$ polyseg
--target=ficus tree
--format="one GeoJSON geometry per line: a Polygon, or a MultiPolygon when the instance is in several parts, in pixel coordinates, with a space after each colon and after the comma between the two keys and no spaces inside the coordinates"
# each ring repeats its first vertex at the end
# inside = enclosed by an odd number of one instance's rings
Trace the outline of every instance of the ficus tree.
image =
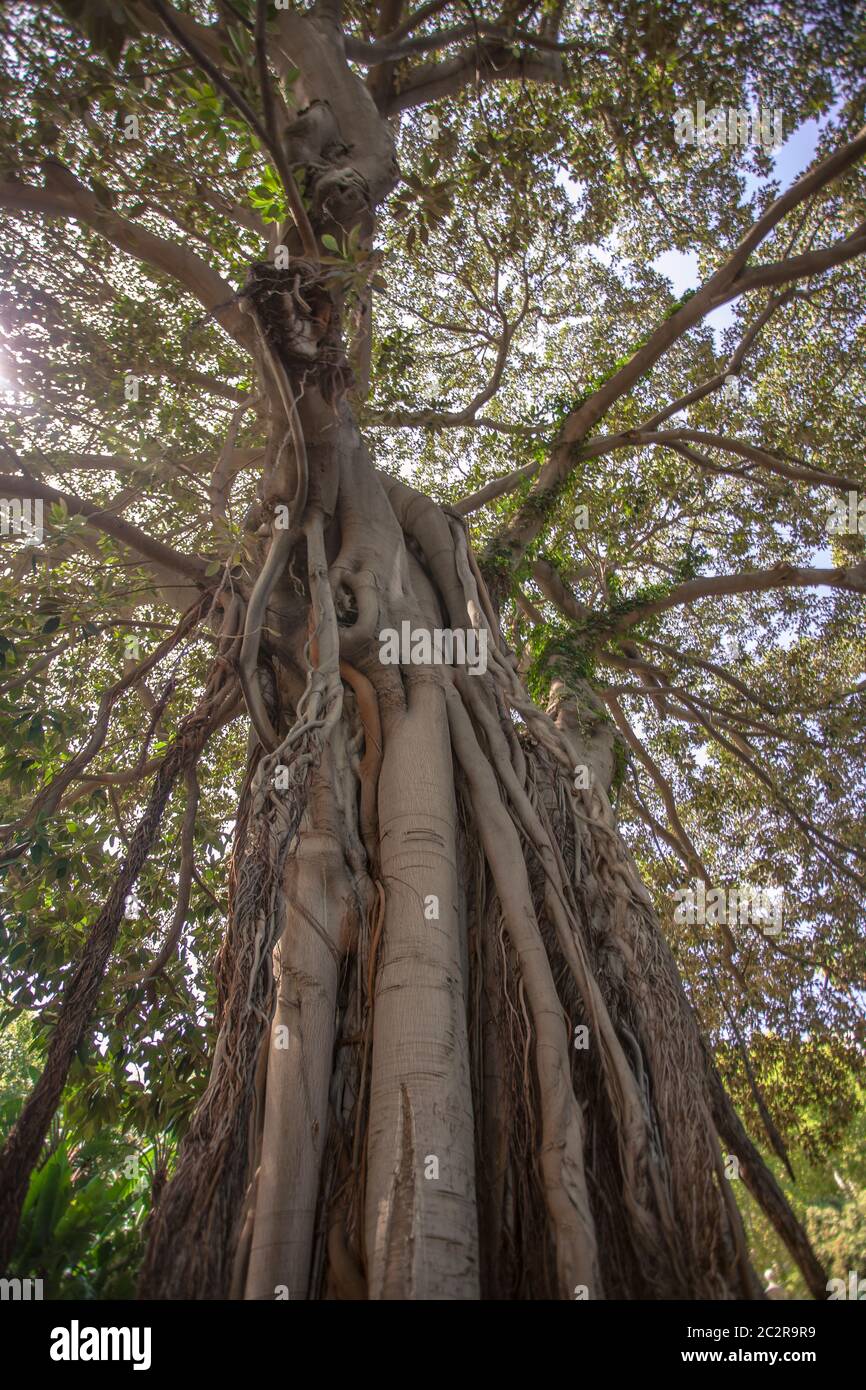
{"type": "Polygon", "coordinates": [[[181,1142],[154,1195],[139,1289],[146,1298],[760,1298],[736,1198],[744,1184],[782,1236],[817,1298],[827,1279],[758,1145],[785,1156],[807,1096],[819,1101],[815,1147],[830,1146],[852,1113],[862,1032],[864,561],[861,516],[864,349],[864,48],[843,4],[589,4],[294,0],[13,0],[3,12],[2,437],[3,555],[4,1009],[32,1016],[42,1068],[0,1155],[0,1266],[13,1252],[22,1207],[58,1106],[181,1142]],[[803,174],[781,181],[756,107],[816,133],[803,174]],[[742,910],[746,885],[783,895],[782,919],[742,910]],[[694,269],[695,288],[677,297],[663,271],[668,253],[694,269]],[[682,912],[683,890],[698,883],[711,910],[682,912]]]}

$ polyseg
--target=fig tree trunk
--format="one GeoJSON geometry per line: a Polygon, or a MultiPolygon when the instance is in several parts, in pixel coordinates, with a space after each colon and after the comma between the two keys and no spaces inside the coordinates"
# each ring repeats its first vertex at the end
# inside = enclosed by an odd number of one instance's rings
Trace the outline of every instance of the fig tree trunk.
{"type": "Polygon", "coordinates": [[[716,1134],[700,1037],[649,899],[616,828],[607,795],[613,735],[587,700],[558,686],[548,712],[530,702],[499,630],[496,609],[458,516],[375,469],[349,408],[336,302],[316,268],[296,257],[287,269],[253,268],[245,300],[257,334],[261,391],[269,398],[271,430],[258,522],[263,560],[249,597],[240,666],[255,727],[237,820],[228,929],[219,962],[218,1038],[211,1079],[155,1218],[143,1288],[151,1296],[337,1298],[744,1297],[757,1292],[716,1134]],[[433,660],[436,630],[463,634],[474,665],[433,660]],[[412,634],[394,663],[382,632],[412,634]]]}

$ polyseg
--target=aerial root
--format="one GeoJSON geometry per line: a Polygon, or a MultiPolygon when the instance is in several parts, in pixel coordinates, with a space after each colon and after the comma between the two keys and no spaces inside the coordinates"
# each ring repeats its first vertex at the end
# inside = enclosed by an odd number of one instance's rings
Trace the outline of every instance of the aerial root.
{"type": "Polygon", "coordinates": [[[561,1007],[540,936],[519,837],[499,795],[494,773],[477,740],[470,718],[454,686],[447,691],[447,706],[453,746],[467,786],[479,833],[497,889],[508,934],[516,954],[537,1039],[535,1057],[538,1074],[542,1125],[540,1160],[546,1198],[554,1231],[560,1297],[572,1297],[575,1285],[587,1285],[594,1297],[602,1296],[597,1247],[584,1166],[584,1135],[582,1115],[571,1085],[568,1046],[561,1007]]]}
{"type": "MultiPolygon", "coordinates": [[[[256,1070],[271,1024],[275,1002],[272,954],[286,923],[286,906],[283,885],[287,857],[296,847],[311,776],[321,761],[323,748],[342,711],[337,623],[327,578],[321,513],[311,508],[305,523],[309,580],[320,659],[318,666],[310,669],[291,729],[262,756],[252,761],[244,784],[230,872],[229,926],[217,960],[217,1037],[211,1075],[183,1143],[175,1176],[163,1192],[140,1282],[144,1297],[225,1297],[237,1276],[235,1257],[249,1203],[250,1119],[254,1107],[256,1070]]],[[[249,603],[244,642],[264,611],[278,562],[274,560],[249,603]]]]}

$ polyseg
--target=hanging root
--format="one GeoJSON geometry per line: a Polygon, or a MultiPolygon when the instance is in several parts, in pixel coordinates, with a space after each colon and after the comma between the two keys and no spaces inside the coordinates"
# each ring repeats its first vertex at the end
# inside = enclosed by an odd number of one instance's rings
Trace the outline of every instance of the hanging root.
{"type": "Polygon", "coordinates": [[[480,751],[461,700],[449,694],[448,709],[453,746],[467,783],[481,839],[496,884],[509,937],[514,948],[537,1035],[536,1058],[539,1080],[542,1123],[540,1163],[554,1232],[560,1298],[572,1298],[575,1285],[584,1285],[593,1297],[602,1297],[595,1230],[590,1208],[584,1164],[584,1129],[581,1113],[571,1085],[568,1046],[562,1011],[539,932],[521,847],[514,825],[501,801],[490,764],[480,751]]]}
{"type": "Polygon", "coordinates": [[[360,831],[371,868],[376,864],[378,857],[377,839],[378,821],[377,797],[379,772],[382,759],[382,729],[376,693],[370,681],[346,661],[342,660],[340,664],[340,675],[353,690],[358,706],[359,717],[364,731],[365,752],[358,766],[358,778],[360,785],[360,831]]]}
{"type": "Polygon", "coordinates": [[[280,742],[269,717],[259,682],[258,663],[262,629],[269,600],[274,588],[287,566],[297,538],[295,531],[275,530],[266,560],[259,573],[248,605],[238,667],[238,672],[249,714],[263,748],[272,753],[280,742]]]}
{"type": "Polygon", "coordinates": [[[319,665],[310,671],[293,726],[275,748],[260,759],[246,785],[243,810],[238,820],[231,875],[228,931],[217,964],[217,1039],[210,1081],[185,1137],[176,1174],[165,1190],[155,1218],[141,1277],[141,1296],[161,1298],[220,1298],[229,1292],[248,1184],[250,1118],[254,1100],[256,1067],[274,1008],[273,951],[285,924],[284,874],[287,857],[295,848],[311,775],[321,760],[323,746],[341,714],[342,701],[336,620],[325,561],[321,512],[312,509],[305,525],[309,579],[320,657],[319,665]]]}
{"type": "Polygon", "coordinates": [[[257,301],[248,301],[245,307],[254,324],[262,358],[275,388],[271,443],[276,455],[267,484],[273,500],[284,502],[291,525],[274,526],[267,556],[258,574],[247,608],[238,669],[249,714],[264,749],[273,752],[280,742],[269,717],[259,684],[258,663],[262,631],[271,595],[286,569],[300,535],[309,489],[309,469],[305,442],[292,381],[271,334],[264,327],[257,301]],[[289,454],[294,458],[294,472],[290,481],[289,454]]]}

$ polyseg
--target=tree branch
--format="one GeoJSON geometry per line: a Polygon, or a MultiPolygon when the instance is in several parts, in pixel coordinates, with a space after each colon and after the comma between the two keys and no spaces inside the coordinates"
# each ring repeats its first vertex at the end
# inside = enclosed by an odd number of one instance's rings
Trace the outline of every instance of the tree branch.
{"type": "Polygon", "coordinates": [[[800,461],[790,463],[769,452],[758,447],[711,432],[686,428],[666,431],[654,431],[640,430],[628,433],[624,438],[631,443],[673,445],[679,441],[690,442],[720,449],[732,453],[783,477],[827,486],[846,491],[856,491],[864,485],[843,475],[812,468],[800,461]]]}
{"type": "Polygon", "coordinates": [[[689,605],[701,598],[716,595],[766,591],[789,587],[810,587],[827,586],[857,593],[866,593],[866,561],[853,566],[824,569],[796,567],[784,561],[767,570],[749,571],[737,574],[700,577],[676,586],[664,597],[637,606],[629,612],[617,617],[613,631],[621,631],[651,616],[676,606],[689,605]]]}
{"type": "Polygon", "coordinates": [[[655,648],[672,658],[686,664],[695,664],[729,685],[751,703],[771,714],[776,715],[782,712],[780,707],[770,702],[753,690],[738,677],[725,668],[693,652],[677,649],[654,638],[642,637],[641,643],[655,648]]]}
{"type": "Polygon", "coordinates": [[[572,592],[566,587],[556,569],[545,559],[539,558],[532,564],[532,574],[543,595],[567,617],[579,624],[583,624],[592,614],[592,610],[580,602],[572,592]]]}
{"type": "Polygon", "coordinates": [[[601,696],[610,709],[619,730],[628,745],[650,776],[657,789],[665,808],[673,836],[677,843],[678,851],[687,865],[697,878],[707,883],[711,882],[711,877],[680,819],[672,787],[635,732],[615,695],[600,691],[601,696]]]}
{"type": "Polygon", "coordinates": [[[808,817],[779,789],[774,780],[757,762],[740,740],[727,737],[699,710],[690,705],[698,720],[712,739],[746,766],[749,770],[787,812],[801,831],[815,846],[820,854],[834,867],[862,889],[866,888],[866,878],[848,865],[829,849],[829,845],[845,854],[861,858],[866,857],[862,849],[846,844],[829,834],[808,817]]]}
{"type": "MultiPolygon", "coordinates": [[[[580,446],[589,431],[626,392],[651,369],[673,343],[721,303],[750,287],[747,278],[734,290],[734,284],[751,254],[787,213],[825,186],[866,153],[866,126],[856,136],[801,177],[760,216],[723,264],[707,279],[702,287],[652,332],[630,359],[565,418],[549,459],[541,471],[529,502],[505,533],[496,539],[510,548],[513,564],[518,563],[525,549],[544,526],[543,510],[532,504],[541,495],[556,488],[584,456],[580,446]]],[[[863,237],[858,235],[830,251],[837,252],[844,247],[846,257],[858,253],[863,237]]],[[[802,257],[779,264],[798,267],[802,257]]],[[[821,269],[838,260],[818,262],[821,269]]],[[[761,274],[775,267],[758,268],[756,274],[761,274]]]]}
{"type": "Polygon", "coordinates": [[[395,39],[391,37],[372,43],[349,36],[346,40],[346,54],[349,59],[368,66],[397,61],[409,56],[443,49],[465,38],[476,36],[513,49],[517,42],[542,51],[560,54],[586,50],[586,44],[579,42],[562,42],[516,27],[508,27],[495,23],[475,22],[471,20],[429,33],[395,39]]]}
{"type": "Polygon", "coordinates": [[[510,47],[490,41],[467,48],[450,61],[421,65],[412,73],[412,79],[387,101],[383,108],[386,115],[392,116],[435,100],[454,95],[466,87],[482,81],[520,80],[561,85],[564,81],[564,73],[558,57],[553,53],[515,55],[510,47]]]}
{"type": "Polygon", "coordinates": [[[796,288],[791,288],[772,299],[746,332],[723,368],[705,383],[682,396],[651,417],[638,427],[641,432],[655,429],[665,420],[704,398],[723,385],[729,376],[737,373],[764,326],[769,322],[779,308],[796,299],[809,299],[811,295],[796,288]]]}
{"type": "Polygon", "coordinates": [[[714,308],[740,295],[759,288],[808,277],[834,267],[866,252],[866,223],[861,223],[850,237],[829,247],[812,251],[777,262],[758,266],[749,271],[738,275],[728,291],[723,292],[712,302],[714,308]]]}
{"type": "Polygon", "coordinates": [[[451,510],[462,516],[468,515],[487,503],[510,491],[525,479],[531,477],[537,472],[540,465],[534,461],[510,473],[485,485],[474,493],[451,505],[451,510]]]}

